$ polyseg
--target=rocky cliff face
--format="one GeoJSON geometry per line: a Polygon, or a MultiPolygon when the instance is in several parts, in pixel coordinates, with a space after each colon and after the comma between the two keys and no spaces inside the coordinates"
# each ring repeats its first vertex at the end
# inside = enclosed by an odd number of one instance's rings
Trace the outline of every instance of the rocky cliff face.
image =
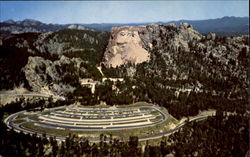
{"type": "MultiPolygon", "coordinates": [[[[171,44],[176,48],[180,47],[186,50],[190,49],[188,48],[188,42],[192,40],[199,40],[203,37],[197,31],[193,30],[191,26],[185,23],[180,26],[178,33],[168,32],[162,28],[165,26],[159,25],[137,26],[132,26],[112,27],[111,35],[108,46],[104,54],[103,63],[108,67],[114,67],[123,65],[127,63],[137,64],[144,62],[148,62],[150,58],[150,54],[149,51],[152,50],[153,46],[160,45],[163,41],[164,37],[168,36],[172,43],[171,44]]],[[[170,28],[173,27],[177,28],[173,25],[169,25],[170,28]]]]}
{"type": "Polygon", "coordinates": [[[28,59],[28,63],[22,69],[29,84],[33,91],[42,93],[46,92],[52,94],[64,94],[70,92],[72,92],[74,89],[73,85],[68,82],[68,81],[77,83],[80,75],[82,73],[86,73],[86,69],[82,66],[85,62],[79,58],[73,58],[71,59],[67,57],[63,56],[60,57],[60,59],[55,61],[47,60],[41,57],[31,57],[31,55],[28,59]],[[67,80],[67,79],[71,79],[72,80],[67,80]]]}
{"type": "Polygon", "coordinates": [[[11,89],[22,84],[31,90],[38,91],[45,87],[52,92],[60,93],[64,89],[66,94],[68,89],[73,89],[66,87],[67,86],[75,87],[79,85],[79,78],[83,78],[87,77],[96,79],[100,74],[95,66],[100,63],[103,53],[108,42],[109,33],[105,32],[99,32],[83,30],[68,29],[55,32],[39,33],[32,33],[12,34],[8,36],[0,36],[0,64],[1,62],[0,71],[0,89],[11,89]],[[65,87],[61,86],[62,84],[66,85],[65,87]],[[88,69],[85,71],[82,69],[88,69]],[[81,67],[78,65],[81,64],[81,67]]]}
{"type": "Polygon", "coordinates": [[[241,80],[240,82],[247,82],[247,57],[249,57],[249,47],[248,43],[249,37],[245,36],[237,37],[217,37],[215,33],[211,33],[205,36],[199,33],[193,29],[190,25],[184,23],[177,27],[173,25],[163,26],[159,25],[153,26],[152,25],[147,27],[147,30],[149,30],[149,37],[151,33],[152,35],[148,38],[142,38],[147,41],[152,42],[153,46],[151,50],[151,63],[156,63],[158,69],[158,75],[161,75],[171,79],[190,79],[191,77],[201,75],[199,76],[205,75],[208,77],[214,77],[214,79],[218,79],[227,80],[233,77],[235,77],[241,80]],[[166,67],[166,70],[164,70],[159,73],[160,69],[165,69],[162,67],[166,67]]]}
{"type": "MultiPolygon", "coordinates": [[[[238,91],[242,88],[246,89],[248,87],[247,74],[249,51],[249,36],[229,37],[220,37],[213,33],[203,35],[192,28],[192,26],[186,23],[183,23],[178,27],[173,24],[167,25],[148,25],[144,27],[126,27],[116,28],[112,31],[112,35],[107,49],[104,55],[104,63],[107,67],[110,63],[112,67],[119,66],[117,74],[122,77],[129,74],[132,77],[149,77],[164,80],[173,80],[179,82],[185,82],[191,84],[198,84],[208,89],[225,90],[224,89],[238,91]],[[135,29],[138,33],[137,41],[141,41],[136,45],[146,51],[149,56],[143,59],[144,63],[135,65],[127,64],[128,62],[137,63],[127,59],[122,60],[116,55],[126,56],[128,52],[123,50],[119,43],[119,38],[116,37],[121,33],[130,31],[135,29]],[[131,73],[131,69],[137,72],[131,73]]],[[[134,51],[130,51],[130,53],[136,54],[136,50],[134,51]]],[[[140,59],[140,53],[136,56],[140,59]]],[[[132,45],[128,41],[126,44],[132,45]]]]}
{"type": "Polygon", "coordinates": [[[60,55],[74,51],[94,51],[98,50],[102,48],[104,43],[108,41],[107,40],[108,33],[104,32],[97,32],[81,30],[63,30],[56,32],[36,33],[32,33],[14,34],[1,40],[2,45],[5,46],[10,46],[20,48],[26,48],[29,53],[36,54],[40,53],[44,54],[53,55],[60,55]]]}
{"type": "Polygon", "coordinates": [[[144,27],[122,26],[124,27],[113,27],[112,30],[111,35],[108,46],[104,54],[103,63],[108,67],[113,67],[120,66],[127,63],[138,64],[138,63],[147,62],[149,59],[149,54],[147,50],[146,51],[144,43],[142,40],[140,36],[140,32],[146,28],[144,27]]]}
{"type": "MultiPolygon", "coordinates": [[[[110,36],[108,32],[98,32],[82,30],[63,30],[56,32],[15,34],[8,37],[1,37],[0,52],[0,60],[1,64],[0,69],[1,74],[0,79],[0,88],[9,89],[21,83],[28,84],[33,91],[40,91],[45,87],[52,92],[60,93],[65,90],[70,89],[79,85],[79,78],[99,78],[100,74],[96,68],[96,65],[102,63],[106,66],[106,77],[123,77],[128,76],[131,78],[149,78],[160,82],[173,81],[180,86],[184,84],[193,84],[206,89],[234,91],[239,91],[248,87],[247,75],[249,52],[249,36],[229,37],[219,37],[212,33],[207,35],[203,35],[193,29],[191,25],[184,23],[177,27],[173,24],[165,25],[130,26],[114,27],[110,36]],[[14,61],[17,64],[9,64],[14,61]]],[[[164,85],[159,83],[160,87],[169,86],[173,84],[164,85]]]]}

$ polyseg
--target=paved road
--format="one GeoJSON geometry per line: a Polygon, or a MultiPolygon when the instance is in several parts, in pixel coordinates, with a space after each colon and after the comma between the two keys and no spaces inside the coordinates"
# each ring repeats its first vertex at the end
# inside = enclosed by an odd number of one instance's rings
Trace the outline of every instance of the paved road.
{"type": "MultiPolygon", "coordinates": [[[[143,141],[153,139],[157,139],[162,137],[163,136],[167,136],[176,132],[180,129],[185,125],[185,122],[184,122],[175,128],[171,130],[165,132],[150,136],[144,136],[139,138],[139,141],[143,141]]],[[[195,118],[194,118],[190,120],[189,121],[189,122],[194,121],[198,121],[206,119],[208,116],[200,116],[195,118]]]]}
{"type": "MultiPolygon", "coordinates": [[[[104,128],[99,126],[95,127],[91,127],[75,126],[70,126],[62,124],[55,124],[38,121],[34,121],[34,123],[38,124],[40,126],[44,127],[57,129],[58,128],[66,129],[79,130],[93,131],[96,130],[102,130],[106,131],[111,130],[120,130],[125,129],[138,128],[152,126],[163,123],[163,122],[167,120],[168,116],[168,115],[163,112],[155,106],[151,107],[154,108],[156,110],[161,114],[162,118],[161,120],[153,123],[145,124],[140,124],[135,126],[129,125],[125,126],[121,126],[115,125],[117,126],[107,126],[104,130],[104,128]]],[[[11,125],[11,121],[12,121],[16,118],[13,116],[19,114],[17,113],[12,115],[7,118],[8,119],[7,122],[9,122],[10,126],[10,127],[17,128],[15,125],[11,125]]],[[[23,128],[22,130],[24,131],[23,128]]]]}
{"type": "Polygon", "coordinates": [[[28,97],[32,96],[33,97],[44,97],[48,98],[52,96],[53,99],[59,99],[64,100],[65,98],[60,96],[56,96],[45,94],[32,93],[28,93],[26,94],[0,94],[0,97],[23,97],[21,96],[26,97],[24,96],[28,97]]]}
{"type": "MultiPolygon", "coordinates": [[[[17,115],[21,113],[22,113],[27,111],[22,111],[11,115],[4,120],[5,124],[10,128],[12,128],[16,131],[18,132],[22,131],[25,133],[36,134],[41,137],[42,135],[42,134],[36,131],[25,128],[22,127],[21,124],[15,124],[12,122],[17,116],[17,115]]],[[[167,136],[176,132],[177,131],[185,125],[185,122],[184,122],[175,128],[171,130],[161,133],[154,135],[149,136],[145,136],[139,137],[139,141],[143,141],[153,139],[158,139],[163,137],[161,136],[167,136]]],[[[59,140],[65,140],[66,137],[64,136],[60,136],[51,134],[47,134],[46,133],[47,137],[52,137],[56,136],[56,139],[59,140]]],[[[206,119],[209,116],[200,116],[189,120],[190,121],[197,121],[206,119]]],[[[100,141],[99,138],[90,138],[89,141],[92,142],[98,142],[100,141]]],[[[125,129],[127,128],[123,128],[117,127],[114,129],[125,129]]],[[[34,121],[29,119],[26,121],[34,122],[36,121],[34,121]]],[[[45,125],[49,128],[52,126],[45,125]]],[[[124,141],[127,141],[129,139],[124,139],[124,141]]],[[[162,115],[165,116],[165,114],[162,115]]],[[[141,127],[140,125],[139,129],[141,127]]],[[[53,128],[55,127],[54,125],[53,128]]],[[[160,113],[162,113],[161,111],[160,113]]],[[[40,123],[42,123],[41,121],[40,123]]],[[[57,125],[56,127],[58,127],[57,125]]],[[[98,129],[100,129],[99,127],[98,129]]]]}
{"type": "MultiPolygon", "coordinates": [[[[162,118],[161,120],[156,122],[147,124],[143,124],[131,126],[108,126],[104,129],[105,128],[98,126],[100,127],[91,127],[75,126],[71,126],[60,124],[55,124],[43,122],[35,122],[39,125],[43,127],[47,127],[56,129],[57,128],[59,127],[64,129],[81,130],[91,131],[100,130],[108,131],[111,130],[120,130],[124,129],[139,128],[152,126],[163,123],[163,122],[167,120],[168,116],[168,115],[163,112],[155,106],[152,106],[152,108],[153,108],[159,112],[161,114],[162,118]]],[[[145,106],[140,106],[143,107],[147,107],[145,106]]],[[[114,120],[113,122],[115,122],[114,120]]]]}
{"type": "Polygon", "coordinates": [[[93,124],[110,123],[127,122],[137,121],[151,119],[155,118],[155,116],[148,116],[144,117],[140,116],[141,117],[135,117],[128,119],[121,119],[123,120],[117,119],[118,120],[114,119],[100,120],[93,121],[95,120],[90,120],[73,119],[75,120],[71,119],[71,120],[66,119],[62,119],[55,116],[44,116],[42,115],[39,117],[45,120],[50,120],[56,122],[64,123],[65,122],[81,124],[93,124]]]}

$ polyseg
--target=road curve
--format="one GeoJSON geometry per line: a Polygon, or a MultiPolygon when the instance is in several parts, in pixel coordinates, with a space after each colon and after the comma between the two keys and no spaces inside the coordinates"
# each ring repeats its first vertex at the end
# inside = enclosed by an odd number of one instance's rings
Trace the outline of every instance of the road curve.
{"type": "MultiPolygon", "coordinates": [[[[36,131],[25,128],[22,128],[20,125],[23,123],[19,124],[15,124],[11,121],[16,118],[18,114],[25,112],[27,111],[22,111],[11,115],[4,120],[4,122],[7,126],[8,128],[13,129],[18,132],[23,131],[24,133],[31,134],[35,134],[40,137],[44,136],[40,133],[36,131]]],[[[157,134],[155,135],[147,136],[143,136],[138,138],[139,141],[144,141],[149,140],[162,138],[162,136],[167,136],[176,132],[184,126],[186,122],[183,122],[175,128],[162,133],[157,134]]],[[[61,136],[50,134],[46,134],[47,138],[52,137],[56,137],[57,140],[65,140],[66,138],[66,136],[61,136]]],[[[205,116],[199,116],[189,120],[189,122],[193,121],[197,121],[206,119],[209,116],[207,115],[205,116]]],[[[92,142],[100,142],[99,138],[89,138],[89,141],[92,142]]],[[[36,121],[34,121],[29,119],[29,121],[34,122],[36,121]]],[[[124,139],[124,141],[128,141],[128,139],[124,139]]]]}
{"type": "Polygon", "coordinates": [[[33,97],[43,97],[47,98],[52,97],[54,99],[58,99],[65,100],[65,98],[61,96],[57,96],[45,94],[33,93],[27,93],[25,94],[0,94],[0,97],[23,97],[21,96],[26,97],[24,96],[28,97],[32,96],[33,97]]]}

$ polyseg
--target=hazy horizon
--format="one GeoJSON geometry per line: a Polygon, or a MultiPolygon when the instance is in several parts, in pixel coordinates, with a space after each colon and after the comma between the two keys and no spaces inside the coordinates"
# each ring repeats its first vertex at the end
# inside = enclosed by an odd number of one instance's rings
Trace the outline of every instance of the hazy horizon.
{"type": "MultiPolygon", "coordinates": [[[[91,23],[81,23],[77,22],[71,23],[63,23],[66,24],[138,24],[151,23],[164,22],[168,23],[166,22],[177,21],[185,20],[192,21],[208,20],[213,20],[211,19],[199,19],[195,20],[183,19],[179,19],[177,20],[161,21],[152,21],[138,22],[134,22],[120,23],[122,22],[118,23],[110,23],[112,22],[106,23],[96,23],[98,22],[91,23]]],[[[26,18],[26,19],[17,20],[9,19],[2,21],[0,21],[0,22],[4,22],[10,20],[12,20],[16,22],[18,21],[31,20],[39,21],[46,24],[59,24],[57,23],[48,23],[35,19],[26,18]]],[[[235,17],[237,16],[224,16],[222,17],[215,18],[213,19],[218,19],[226,17],[230,17],[243,18],[249,18],[249,16],[239,17],[240,16],[235,17]]]]}
{"type": "Polygon", "coordinates": [[[38,2],[30,1],[0,1],[0,18],[1,22],[11,19],[17,21],[21,21],[25,19],[34,19],[45,23],[62,24],[76,23],[83,24],[106,23],[140,23],[161,22],[165,22],[183,20],[203,20],[221,18],[225,16],[248,17],[249,10],[248,1],[242,0],[244,1],[97,1],[36,1],[38,2]]]}

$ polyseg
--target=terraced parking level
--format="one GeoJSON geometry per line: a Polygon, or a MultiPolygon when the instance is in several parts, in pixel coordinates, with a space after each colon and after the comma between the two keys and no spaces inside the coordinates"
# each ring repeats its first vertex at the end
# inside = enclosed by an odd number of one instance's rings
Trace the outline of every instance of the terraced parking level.
{"type": "Polygon", "coordinates": [[[94,107],[86,106],[88,107],[77,105],[65,106],[49,109],[39,112],[27,112],[25,111],[19,112],[8,117],[5,121],[6,124],[17,131],[21,131],[29,133],[43,134],[44,133],[54,135],[58,137],[62,136],[66,136],[68,132],[72,132],[76,134],[85,136],[90,137],[95,137],[102,133],[107,133],[107,132],[119,137],[127,137],[116,132],[121,132],[121,130],[125,130],[130,132],[134,130],[138,130],[147,128],[151,128],[160,125],[168,120],[169,116],[166,111],[158,106],[145,103],[139,103],[135,104],[126,106],[110,106],[100,107],[96,106],[94,107]]]}

